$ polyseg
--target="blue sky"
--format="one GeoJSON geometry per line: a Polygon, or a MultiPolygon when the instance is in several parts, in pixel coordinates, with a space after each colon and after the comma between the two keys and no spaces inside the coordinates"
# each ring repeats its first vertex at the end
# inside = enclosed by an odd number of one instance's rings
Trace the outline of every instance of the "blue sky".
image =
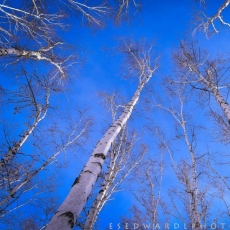
{"type": "MultiPolygon", "coordinates": [[[[173,75],[173,65],[171,55],[173,49],[179,46],[179,42],[187,33],[191,33],[190,27],[193,28],[192,21],[194,12],[194,8],[199,7],[199,3],[195,4],[190,1],[160,1],[145,1],[143,4],[143,10],[135,19],[128,24],[124,23],[118,27],[109,21],[104,30],[97,31],[94,35],[89,29],[83,28],[80,34],[77,27],[72,29],[73,36],[68,36],[69,42],[75,44],[75,38],[77,38],[81,53],[86,58],[86,62],[79,75],[80,76],[76,83],[76,90],[73,96],[77,103],[90,107],[94,114],[100,114],[100,116],[96,115],[95,119],[96,131],[100,133],[101,127],[104,122],[104,116],[101,112],[102,108],[98,101],[91,103],[94,98],[95,101],[95,92],[102,90],[106,92],[117,90],[129,101],[136,87],[136,83],[132,79],[128,80],[124,80],[120,71],[120,65],[122,61],[119,56],[114,56],[102,49],[105,47],[109,50],[116,45],[116,37],[123,36],[133,37],[137,39],[143,37],[147,39],[156,39],[156,49],[157,53],[160,57],[160,67],[151,81],[155,90],[161,92],[161,85],[157,84],[165,75],[173,75]]],[[[129,193],[123,192],[115,195],[116,200],[109,202],[100,214],[99,229],[103,229],[107,227],[110,222],[119,223],[122,216],[130,215],[130,206],[134,201],[129,193]]],[[[194,38],[199,40],[200,44],[214,54],[219,51],[223,51],[229,43],[229,32],[220,26],[220,33],[215,35],[208,40],[203,33],[197,33],[194,38]]],[[[207,4],[207,14],[210,15],[218,8],[219,2],[210,0],[207,4]]],[[[173,181],[172,171],[168,168],[164,180],[167,185],[169,181],[173,181]]],[[[157,151],[150,137],[146,137],[147,142],[151,147],[150,154],[157,151]]],[[[166,123],[160,114],[156,118],[156,122],[166,123]]],[[[206,144],[202,143],[200,148],[206,152],[206,144]]],[[[206,118],[198,117],[199,122],[206,118]]],[[[95,143],[99,136],[95,135],[95,143]]],[[[145,97],[145,91],[141,98],[145,97]]],[[[142,123],[137,119],[136,123],[142,123]]]]}
{"type": "MultiPolygon", "coordinates": [[[[58,176],[58,180],[62,185],[56,192],[60,197],[60,203],[64,200],[74,180],[79,174],[91,153],[95,145],[102,135],[105,128],[109,125],[108,116],[97,94],[98,90],[108,93],[118,90],[127,102],[131,98],[137,86],[137,79],[125,79],[121,67],[123,63],[122,55],[113,55],[114,49],[117,45],[117,38],[121,37],[130,37],[135,39],[144,38],[156,41],[156,55],[160,56],[160,67],[152,79],[149,87],[154,87],[154,90],[162,96],[164,96],[161,83],[164,76],[170,75],[174,75],[174,66],[171,58],[173,50],[178,47],[181,39],[190,34],[194,25],[191,23],[194,18],[194,11],[200,9],[200,3],[188,0],[186,1],[177,0],[173,1],[168,0],[156,1],[145,0],[143,3],[142,11],[135,16],[129,23],[123,22],[118,26],[113,23],[111,19],[106,19],[106,27],[95,31],[81,23],[81,17],[72,16],[68,19],[71,29],[63,34],[63,40],[69,45],[76,47],[76,52],[80,59],[81,65],[76,64],[69,72],[72,81],[65,87],[69,90],[66,94],[52,95],[51,98],[55,105],[59,107],[60,114],[68,111],[73,116],[75,112],[74,108],[89,109],[88,112],[94,119],[94,125],[91,130],[90,137],[83,150],[79,150],[79,156],[75,157],[69,157],[69,162],[66,168],[60,169],[58,176]]],[[[105,229],[110,222],[119,223],[122,217],[129,217],[130,213],[130,209],[135,200],[127,190],[114,195],[115,200],[108,203],[102,211],[99,217],[99,229],[105,229]]],[[[132,122],[130,122],[130,126],[137,129],[140,134],[144,126],[147,125],[146,117],[150,116],[156,122],[162,125],[167,132],[169,137],[173,135],[173,120],[166,115],[162,116],[161,112],[147,113],[144,109],[144,99],[149,97],[148,91],[144,91],[142,95],[132,122]]],[[[198,40],[202,47],[209,50],[209,53],[214,55],[218,52],[229,52],[229,30],[217,23],[220,32],[207,39],[203,33],[197,33],[193,38],[198,40]]],[[[199,140],[199,150],[205,152],[208,145],[213,151],[217,150],[226,151],[219,143],[209,142],[206,136],[201,136],[199,140]]],[[[156,141],[149,132],[145,131],[142,142],[146,142],[149,147],[149,155],[154,156],[157,152],[156,141]]],[[[27,113],[19,115],[10,114],[5,110],[2,114],[2,118],[8,120],[8,123],[19,123],[24,122],[27,113]]],[[[167,196],[167,189],[176,182],[175,178],[172,174],[172,170],[169,166],[165,172],[163,188],[165,188],[164,196],[167,196]]],[[[217,9],[222,1],[209,0],[205,11],[208,15],[212,15],[217,9]]],[[[194,116],[194,120],[199,124],[205,122],[207,110],[203,111],[200,109],[194,116]]],[[[13,83],[3,80],[5,72],[0,77],[5,87],[11,87],[13,83]]],[[[225,19],[230,21],[230,9],[226,9],[224,16],[225,19]]],[[[29,152],[31,149],[28,144],[25,149],[29,152]]],[[[206,125],[212,127],[211,121],[208,121],[206,125]]],[[[52,174],[54,167],[50,166],[50,174],[52,174]]],[[[38,68],[44,68],[43,64],[38,64],[38,68]]],[[[59,161],[63,161],[63,156],[60,156],[59,161]]],[[[166,163],[170,162],[166,155],[166,163]]],[[[20,131],[20,127],[13,135],[20,131]]],[[[178,158],[184,154],[180,152],[178,158]]],[[[16,70],[16,67],[7,67],[16,70]]],[[[29,70],[33,66],[27,66],[29,70]]],[[[183,143],[180,148],[183,149],[183,143]]]]}

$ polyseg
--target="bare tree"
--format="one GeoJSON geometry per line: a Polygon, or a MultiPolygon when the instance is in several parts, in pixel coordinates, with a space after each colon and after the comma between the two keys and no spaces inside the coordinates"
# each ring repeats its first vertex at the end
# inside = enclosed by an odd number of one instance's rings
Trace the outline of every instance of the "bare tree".
{"type": "Polygon", "coordinates": [[[230,23],[226,22],[223,18],[223,11],[229,6],[230,2],[229,0],[224,0],[223,4],[221,5],[215,14],[210,17],[206,15],[202,12],[201,11],[201,16],[199,16],[198,21],[201,21],[201,23],[194,29],[193,34],[194,34],[199,30],[204,31],[207,37],[208,37],[209,31],[210,26],[214,31],[216,33],[220,32],[217,29],[215,24],[218,19],[221,23],[222,24],[230,28],[230,23]]]}
{"type": "Polygon", "coordinates": [[[158,107],[164,110],[172,116],[178,127],[176,137],[174,141],[182,139],[185,142],[187,150],[180,150],[180,152],[185,151],[189,153],[189,158],[185,157],[179,163],[175,163],[174,159],[175,155],[174,151],[170,147],[161,133],[158,134],[162,141],[162,145],[169,154],[172,167],[177,179],[181,184],[183,188],[174,188],[169,191],[169,195],[171,198],[171,205],[172,211],[165,211],[185,223],[188,217],[191,228],[199,230],[202,229],[202,223],[206,223],[209,210],[211,207],[211,198],[210,200],[211,192],[210,186],[207,182],[205,185],[205,181],[207,178],[207,171],[205,168],[205,154],[198,153],[196,149],[197,143],[197,132],[199,128],[192,124],[185,112],[185,107],[188,101],[189,94],[186,91],[186,85],[174,85],[170,84],[171,93],[170,91],[171,98],[167,100],[171,103],[168,107],[161,104],[157,104],[158,107]],[[177,203],[177,199],[181,202],[184,208],[185,212],[180,212],[181,208],[177,203]],[[201,180],[203,181],[202,184],[201,186],[201,180]]]}
{"type": "Polygon", "coordinates": [[[218,212],[219,216],[216,217],[218,218],[229,217],[230,215],[229,203],[228,198],[227,199],[230,189],[230,183],[228,174],[226,173],[229,167],[229,154],[224,152],[221,152],[217,154],[216,153],[214,154],[209,152],[208,154],[209,158],[206,162],[206,166],[207,166],[210,172],[209,180],[210,180],[215,191],[215,197],[220,205],[220,207],[218,207],[218,212]]]}
{"type": "Polygon", "coordinates": [[[214,59],[209,58],[207,52],[203,51],[198,47],[196,42],[191,41],[182,41],[180,45],[180,49],[174,56],[175,60],[178,65],[181,77],[179,81],[173,81],[175,82],[189,85],[194,89],[198,89],[203,91],[213,96],[217,103],[221,108],[226,119],[230,124],[230,106],[229,106],[226,93],[219,91],[224,89],[228,90],[229,82],[227,76],[229,69],[228,63],[228,59],[223,57],[222,58],[218,56],[214,59]]]}
{"type": "Polygon", "coordinates": [[[59,76],[63,79],[66,78],[66,73],[67,65],[66,62],[72,57],[70,56],[65,59],[59,58],[54,54],[53,49],[64,43],[59,42],[55,42],[57,43],[51,44],[50,43],[48,47],[44,47],[40,49],[37,51],[32,51],[24,49],[19,47],[1,48],[0,49],[0,56],[5,58],[9,56],[12,60],[13,59],[12,63],[8,63],[4,66],[8,66],[11,64],[15,64],[21,60],[26,59],[32,59],[36,61],[44,61],[50,64],[55,67],[57,71],[54,71],[53,75],[55,75],[52,77],[59,76]]]}
{"type": "Polygon", "coordinates": [[[127,140],[127,135],[125,130],[122,130],[120,135],[117,141],[113,144],[111,149],[109,153],[109,165],[106,173],[103,179],[102,185],[98,194],[98,195],[94,201],[92,206],[88,214],[84,227],[85,230],[89,230],[93,229],[93,227],[97,219],[97,217],[104,206],[107,202],[113,199],[112,196],[115,192],[121,191],[121,186],[124,181],[131,171],[137,167],[144,156],[146,150],[146,146],[142,146],[141,154],[140,152],[137,157],[131,157],[133,150],[132,150],[135,143],[136,142],[135,133],[132,134],[131,140],[127,140]]]}
{"type": "Polygon", "coordinates": [[[132,10],[132,4],[134,7],[134,14],[135,14],[141,10],[141,5],[140,1],[134,0],[118,0],[118,9],[116,10],[115,17],[115,21],[118,25],[122,20],[124,18],[126,19],[130,14],[131,8],[132,10]]]}
{"type": "MultiPolygon", "coordinates": [[[[12,162],[10,165],[6,170],[8,170],[3,175],[1,187],[4,188],[5,186],[7,192],[4,197],[1,197],[0,205],[1,209],[0,211],[1,213],[10,205],[20,197],[25,191],[27,186],[32,180],[35,177],[43,170],[47,168],[51,164],[55,161],[59,154],[60,154],[68,150],[71,145],[80,145],[80,140],[85,137],[89,126],[90,126],[91,122],[90,120],[85,120],[83,116],[77,123],[72,126],[72,130],[69,134],[66,141],[64,141],[64,135],[63,138],[63,142],[60,146],[57,144],[59,148],[47,159],[43,159],[43,163],[39,167],[35,168],[28,167],[28,168],[23,165],[19,168],[21,170],[20,177],[17,177],[14,173],[11,177],[8,172],[15,166],[12,162]],[[84,123],[83,127],[81,123],[84,123]],[[24,169],[21,168],[24,167],[24,169]]],[[[37,158],[34,154],[33,158],[37,158]]],[[[28,185],[33,187],[35,185],[31,184],[33,185],[28,185]]],[[[35,162],[32,163],[36,165],[35,162]]],[[[32,153],[31,156],[32,157],[32,153]]]]}
{"type": "MultiPolygon", "coordinates": [[[[29,75],[24,68],[21,75],[13,79],[14,85],[10,85],[10,89],[4,89],[3,101],[2,106],[10,111],[13,111],[15,115],[20,117],[21,112],[24,116],[19,125],[11,121],[9,125],[5,122],[1,131],[1,155],[2,157],[0,167],[1,174],[0,179],[0,217],[5,218],[9,214],[39,199],[41,192],[36,192],[37,187],[41,184],[37,182],[41,179],[37,176],[46,169],[53,163],[57,164],[58,158],[68,150],[70,153],[73,146],[77,149],[86,142],[88,130],[92,123],[91,119],[86,116],[85,112],[79,110],[79,117],[76,112],[76,120],[71,120],[71,117],[62,118],[55,107],[54,103],[50,104],[49,100],[50,94],[63,90],[57,81],[51,80],[46,76],[38,76],[37,74],[29,75]],[[33,192],[31,191],[35,191],[33,197],[27,196],[33,192]],[[56,121],[52,114],[54,112],[57,116],[56,121]],[[44,117],[48,123],[43,124],[44,117]]],[[[42,193],[47,192],[44,186],[41,185],[42,193]]]]}
{"type": "Polygon", "coordinates": [[[138,204],[133,206],[131,210],[132,214],[132,218],[124,218],[122,223],[127,223],[133,226],[135,225],[137,229],[146,229],[147,227],[142,225],[144,223],[149,226],[148,229],[155,229],[160,222],[160,217],[159,210],[161,203],[161,195],[162,183],[164,167],[163,158],[164,154],[158,154],[154,156],[148,156],[148,158],[140,163],[139,168],[138,166],[134,172],[133,170],[131,181],[135,186],[131,186],[131,192],[134,196],[138,204]]]}
{"type": "Polygon", "coordinates": [[[142,47],[135,46],[135,45],[124,40],[122,50],[130,62],[130,67],[137,72],[135,73],[139,75],[139,85],[134,95],[130,101],[125,107],[124,110],[120,116],[107,131],[102,139],[98,143],[93,152],[89,160],[79,176],[76,179],[68,195],[48,225],[47,229],[71,229],[76,221],[85,204],[95,182],[101,170],[106,157],[109,150],[113,142],[114,142],[121,130],[126,124],[131,115],[134,108],[139,99],[141,91],[152,76],[157,67],[155,60],[152,60],[151,53],[153,46],[145,47],[142,43],[142,47]]]}
{"type": "Polygon", "coordinates": [[[32,107],[32,112],[33,122],[28,122],[28,125],[24,133],[21,134],[18,140],[13,143],[13,145],[8,145],[8,152],[3,155],[0,164],[0,170],[2,170],[7,164],[11,163],[14,157],[18,152],[22,146],[27,140],[30,136],[39,123],[46,117],[49,106],[49,100],[50,92],[52,89],[52,85],[47,82],[41,82],[39,78],[38,79],[36,75],[32,76],[27,76],[26,70],[23,70],[23,74],[25,79],[25,85],[21,77],[21,79],[18,82],[19,87],[17,92],[13,91],[7,90],[6,89],[8,98],[8,103],[14,104],[16,105],[14,110],[16,114],[23,109],[27,107],[32,107]],[[45,99],[41,100],[41,97],[42,93],[45,99]]]}
{"type": "Polygon", "coordinates": [[[59,13],[51,13],[47,12],[47,9],[45,1],[39,0],[32,0],[25,4],[22,3],[22,8],[18,8],[13,4],[9,2],[5,1],[0,5],[0,11],[2,20],[0,30],[1,38],[0,42],[2,47],[8,46],[16,40],[18,40],[18,36],[25,34],[29,38],[30,38],[41,46],[44,44],[42,43],[52,41],[55,27],[64,27],[64,24],[60,21],[63,17],[63,15],[59,13]]]}
{"type": "MultiPolygon", "coordinates": [[[[0,23],[0,56],[3,58],[11,58],[4,62],[3,61],[4,66],[11,64],[15,64],[21,60],[28,60],[43,61],[54,67],[53,75],[62,79],[67,78],[67,69],[71,66],[76,63],[76,54],[72,55],[68,54],[66,57],[63,51],[59,52],[58,50],[66,50],[66,46],[62,40],[60,33],[63,30],[67,30],[68,26],[63,20],[65,14],[60,12],[60,7],[57,7],[55,4],[50,7],[48,2],[41,0],[31,0],[25,3],[21,2],[21,8],[9,1],[4,1],[0,6],[0,13],[2,21],[0,23]],[[53,7],[53,11],[49,9],[53,7]]],[[[89,24],[98,26],[102,24],[101,16],[107,13],[108,7],[104,4],[96,6],[91,6],[75,1],[69,0],[65,2],[60,1],[56,3],[61,5],[67,15],[69,12],[69,8],[82,13],[84,18],[86,18],[89,24]]]]}

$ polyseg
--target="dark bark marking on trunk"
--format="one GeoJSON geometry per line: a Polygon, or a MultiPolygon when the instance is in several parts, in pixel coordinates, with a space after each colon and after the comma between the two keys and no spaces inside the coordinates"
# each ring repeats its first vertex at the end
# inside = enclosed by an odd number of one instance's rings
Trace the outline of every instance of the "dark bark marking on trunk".
{"type": "Polygon", "coordinates": [[[74,214],[71,212],[67,212],[62,214],[59,216],[64,216],[68,218],[69,219],[68,222],[69,225],[72,229],[74,226],[74,214]]]}
{"type": "Polygon", "coordinates": [[[91,162],[94,164],[98,164],[100,167],[101,170],[102,168],[102,164],[99,162],[91,162]]]}
{"type": "Polygon", "coordinates": [[[72,188],[75,184],[79,183],[80,177],[80,176],[76,178],[72,186],[72,188]]]}
{"type": "Polygon", "coordinates": [[[97,158],[102,158],[104,161],[106,157],[105,156],[103,153],[97,153],[93,156],[97,158]]]}

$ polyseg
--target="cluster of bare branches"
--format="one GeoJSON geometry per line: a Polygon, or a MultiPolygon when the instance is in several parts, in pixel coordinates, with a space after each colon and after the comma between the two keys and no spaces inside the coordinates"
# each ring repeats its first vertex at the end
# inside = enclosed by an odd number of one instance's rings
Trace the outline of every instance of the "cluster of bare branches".
{"type": "Polygon", "coordinates": [[[134,15],[141,10],[142,6],[143,5],[139,2],[135,0],[118,0],[118,9],[116,10],[115,17],[115,22],[118,24],[122,21],[123,17],[126,21],[128,17],[129,19],[130,14],[130,10],[131,11],[133,7],[134,9],[134,15]]]}
{"type": "Polygon", "coordinates": [[[162,202],[162,206],[164,213],[179,220],[183,223],[186,223],[188,227],[199,230],[202,229],[202,224],[207,222],[210,215],[213,199],[215,195],[215,190],[209,180],[211,174],[210,170],[206,167],[208,154],[199,152],[196,148],[200,144],[197,137],[199,133],[204,127],[194,125],[190,113],[186,110],[191,94],[188,89],[186,83],[181,83],[179,84],[168,81],[165,84],[168,97],[166,102],[162,103],[153,102],[153,106],[159,108],[164,111],[172,117],[175,123],[175,136],[169,141],[167,141],[164,133],[158,128],[150,128],[151,132],[158,137],[159,143],[159,148],[163,149],[168,154],[171,164],[172,169],[178,182],[177,186],[172,186],[169,190],[169,201],[163,200],[162,202]],[[178,150],[173,149],[174,145],[180,146],[178,150]],[[179,142],[185,142],[183,144],[179,142]]]}
{"type": "Polygon", "coordinates": [[[154,58],[155,54],[154,45],[156,44],[153,42],[147,42],[146,40],[142,39],[136,42],[132,41],[132,39],[121,38],[120,41],[119,50],[123,55],[124,53],[125,63],[125,69],[127,73],[128,76],[138,76],[140,84],[142,82],[149,78],[156,70],[159,66],[158,65],[158,57],[154,58]]]}
{"type": "MultiPolygon", "coordinates": [[[[140,97],[141,92],[147,83],[150,79],[157,68],[156,60],[153,64],[150,59],[145,60],[141,60],[141,57],[145,58],[145,51],[141,45],[140,50],[134,53],[130,49],[130,43],[125,43],[126,49],[122,46],[122,50],[127,57],[131,56],[132,60],[131,64],[137,66],[136,69],[140,70],[139,83],[138,87],[130,101],[125,106],[122,112],[119,117],[115,120],[111,126],[106,132],[105,134],[97,144],[92,153],[86,165],[79,175],[76,179],[68,195],[51,220],[46,229],[53,229],[64,228],[69,229],[73,227],[85,205],[86,202],[99,175],[101,171],[107,155],[111,146],[116,141],[117,137],[121,131],[126,125],[140,97]],[[142,56],[142,52],[144,52],[142,56]]],[[[152,50],[152,46],[149,47],[148,50],[152,50]]],[[[132,45],[137,48],[139,46],[132,45]]],[[[146,57],[150,58],[150,55],[146,57]]]]}
{"type": "Polygon", "coordinates": [[[195,34],[198,30],[203,31],[206,35],[208,37],[210,33],[210,27],[215,31],[213,32],[218,33],[219,32],[217,28],[216,27],[216,21],[220,20],[219,21],[221,24],[230,28],[230,23],[226,22],[223,17],[223,13],[225,9],[229,6],[230,2],[229,0],[225,0],[221,6],[219,8],[215,14],[211,16],[210,17],[204,14],[204,12],[201,12],[201,15],[199,15],[197,20],[201,23],[194,29],[193,34],[195,34]]]}
{"type": "MultiPolygon", "coordinates": [[[[50,95],[61,91],[60,85],[56,82],[46,77],[38,76],[37,74],[29,75],[24,68],[21,75],[16,79],[14,90],[5,88],[3,108],[11,108],[15,115],[24,114],[25,118],[21,124],[10,124],[4,123],[3,130],[1,130],[1,139],[0,186],[1,190],[0,195],[0,216],[3,223],[6,223],[10,216],[24,208],[27,205],[34,205],[38,207],[42,210],[42,203],[36,202],[40,199],[47,199],[44,195],[55,190],[52,186],[52,180],[47,184],[41,179],[40,175],[46,170],[51,167],[52,168],[54,164],[59,167],[64,164],[59,164],[58,160],[62,155],[65,160],[67,152],[71,152],[73,147],[78,150],[84,144],[87,139],[89,128],[93,122],[83,111],[79,111],[79,115],[73,120],[70,116],[64,117],[52,118],[52,110],[54,109],[50,103],[50,95]],[[45,124],[45,120],[49,121],[49,125],[45,124]],[[59,124],[62,119],[62,125],[59,124]]],[[[45,222],[49,219],[54,207],[51,203],[52,209],[47,208],[48,213],[45,222]]],[[[44,176],[49,177],[48,173],[44,176]]]]}
{"type": "Polygon", "coordinates": [[[62,22],[63,15],[60,13],[51,13],[47,12],[47,9],[45,1],[39,0],[31,0],[30,2],[22,6],[22,8],[18,8],[13,5],[10,5],[10,2],[4,1],[1,5],[0,3],[1,21],[0,34],[1,38],[0,42],[1,46],[9,46],[8,43],[19,40],[18,36],[25,34],[29,38],[35,41],[40,45],[43,46],[42,44],[45,42],[52,41],[54,31],[55,27],[59,27],[63,28],[66,26],[62,22]]]}
{"type": "Polygon", "coordinates": [[[229,82],[228,78],[229,68],[228,56],[218,56],[213,58],[205,51],[204,51],[199,47],[197,42],[191,41],[182,41],[180,45],[180,49],[174,54],[174,58],[176,62],[178,69],[179,74],[176,80],[171,80],[175,83],[180,84],[186,84],[198,92],[202,91],[207,97],[208,105],[212,108],[211,112],[219,123],[223,129],[223,133],[226,128],[226,124],[229,124],[230,118],[230,107],[228,102],[229,82]],[[219,107],[222,111],[222,115],[218,115],[218,108],[214,108],[210,102],[213,97],[219,107]],[[225,123],[221,122],[225,120],[225,123]]]}
{"type": "Polygon", "coordinates": [[[131,225],[132,226],[137,225],[141,229],[145,229],[143,223],[151,225],[150,229],[154,229],[156,225],[161,221],[160,217],[160,213],[159,211],[161,203],[161,191],[162,187],[163,175],[165,164],[164,166],[163,160],[164,154],[160,154],[153,157],[148,156],[146,160],[141,162],[139,166],[132,174],[131,180],[133,184],[130,189],[137,202],[138,203],[131,208],[132,216],[131,218],[123,218],[123,222],[131,225]]]}

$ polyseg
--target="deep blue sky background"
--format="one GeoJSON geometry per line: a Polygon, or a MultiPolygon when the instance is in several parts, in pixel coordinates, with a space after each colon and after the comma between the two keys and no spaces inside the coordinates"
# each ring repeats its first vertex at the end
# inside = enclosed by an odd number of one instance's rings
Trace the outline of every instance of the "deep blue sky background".
{"type": "MultiPolygon", "coordinates": [[[[131,79],[124,81],[120,67],[122,61],[121,57],[112,55],[110,50],[117,45],[117,36],[132,37],[136,39],[144,37],[148,40],[156,40],[156,52],[160,57],[160,66],[151,82],[156,91],[161,92],[161,88],[160,84],[153,84],[160,82],[163,77],[167,75],[173,75],[174,68],[171,57],[172,50],[179,45],[179,41],[189,34],[191,34],[191,28],[195,28],[191,21],[194,19],[194,10],[199,9],[199,4],[192,1],[144,1],[142,12],[137,14],[135,18],[128,23],[123,23],[119,26],[115,26],[110,20],[106,25],[105,29],[94,32],[87,28],[81,28],[74,26],[66,35],[66,40],[70,43],[79,47],[79,54],[83,56],[86,61],[79,74],[77,71],[78,79],[73,81],[73,89],[74,93],[70,96],[70,100],[81,106],[89,107],[95,119],[94,134],[87,148],[89,152],[85,154],[85,161],[82,156],[82,166],[86,161],[91,150],[100,136],[100,132],[103,126],[105,116],[103,108],[95,95],[97,91],[101,90],[108,93],[118,89],[128,102],[137,86],[136,81],[131,79]]],[[[103,229],[107,227],[109,222],[120,222],[122,216],[130,216],[129,207],[135,202],[128,192],[123,192],[115,195],[116,200],[109,202],[100,214],[99,221],[99,229],[103,229]]],[[[203,33],[197,33],[194,38],[199,40],[200,44],[212,53],[224,51],[229,47],[229,31],[225,28],[217,24],[220,31],[221,32],[207,39],[203,33]]],[[[68,191],[68,184],[70,184],[81,169],[80,165],[76,170],[75,163],[72,163],[68,172],[64,170],[69,180],[65,180],[66,186],[62,193],[64,198],[68,191]]],[[[207,1],[207,6],[206,11],[207,15],[212,15],[219,6],[222,1],[207,1]]],[[[156,150],[153,141],[150,137],[147,142],[150,147],[150,153],[154,154],[156,150]]],[[[166,184],[172,179],[169,169],[164,180],[166,184]]],[[[156,122],[160,122],[164,123],[166,119],[160,115],[156,117],[156,122]]],[[[230,10],[227,9],[224,15],[227,21],[230,10]]],[[[205,144],[200,148],[206,149],[205,144]]],[[[145,97],[145,91],[141,98],[145,97]]],[[[200,121],[205,118],[200,117],[200,121]]],[[[74,70],[71,74],[75,75],[74,70]]]]}
{"type": "MultiPolygon", "coordinates": [[[[60,203],[64,200],[73,182],[82,169],[97,142],[103,134],[103,132],[109,123],[108,119],[108,115],[101,103],[100,98],[96,96],[98,91],[104,91],[107,93],[118,90],[127,102],[131,98],[137,86],[137,79],[125,79],[121,67],[123,60],[121,55],[113,55],[113,51],[117,44],[117,37],[131,37],[135,39],[143,38],[156,41],[156,54],[160,56],[160,66],[148,87],[153,87],[156,92],[163,96],[161,81],[163,77],[174,73],[174,68],[171,56],[173,49],[179,46],[180,40],[189,35],[194,27],[193,21],[195,10],[200,10],[200,3],[189,0],[184,1],[178,0],[170,1],[172,0],[147,0],[143,2],[142,11],[127,23],[125,21],[118,26],[113,23],[111,19],[107,19],[105,28],[94,31],[81,23],[81,17],[70,16],[69,22],[71,25],[71,29],[63,34],[63,38],[67,44],[77,47],[76,50],[83,64],[70,70],[71,83],[67,87],[69,88],[68,97],[63,94],[56,96],[52,96],[52,100],[58,102],[60,112],[69,109],[70,113],[74,113],[73,107],[85,108],[89,109],[88,113],[94,117],[94,125],[88,142],[83,151],[79,151],[79,155],[77,159],[71,156],[69,158],[69,162],[66,168],[60,170],[58,177],[61,185],[56,194],[60,195],[60,203]]],[[[111,222],[116,223],[120,222],[122,217],[128,217],[130,214],[130,207],[135,201],[128,191],[124,191],[115,195],[115,200],[108,203],[102,211],[99,217],[99,229],[105,229],[111,222]]],[[[204,33],[198,33],[193,37],[199,41],[203,48],[207,48],[213,55],[217,52],[229,52],[229,31],[217,23],[220,32],[207,39],[204,33]]],[[[142,132],[142,128],[147,122],[145,118],[148,116],[141,105],[146,97],[150,96],[145,90],[141,96],[140,102],[137,106],[131,126],[142,132]]],[[[169,118],[158,113],[148,115],[154,118],[154,121],[160,124],[165,125],[167,130],[172,130],[170,126],[172,122],[169,118]]],[[[153,156],[157,151],[155,141],[149,133],[145,133],[144,140],[150,148],[148,154],[153,156]]],[[[219,7],[222,1],[217,1],[211,0],[206,2],[207,4],[205,11],[207,15],[212,15],[219,7]]],[[[171,169],[167,168],[165,173],[163,189],[175,183],[174,182],[171,169]]],[[[206,137],[201,137],[200,151],[205,151],[207,147],[206,142],[206,137]]],[[[16,121],[22,121],[22,116],[18,117],[6,113],[8,119],[16,121]]],[[[196,122],[201,123],[205,120],[205,110],[201,117],[196,113],[196,122]]],[[[214,150],[219,150],[219,145],[215,143],[209,143],[209,147],[214,150]]],[[[226,9],[224,17],[227,21],[230,21],[230,9],[226,9]]],[[[6,80],[5,85],[11,85],[6,80]]],[[[54,170],[51,165],[50,171],[54,170]]],[[[5,77],[1,74],[1,78],[5,77]]],[[[60,157],[60,161],[64,159],[60,157]]]]}

